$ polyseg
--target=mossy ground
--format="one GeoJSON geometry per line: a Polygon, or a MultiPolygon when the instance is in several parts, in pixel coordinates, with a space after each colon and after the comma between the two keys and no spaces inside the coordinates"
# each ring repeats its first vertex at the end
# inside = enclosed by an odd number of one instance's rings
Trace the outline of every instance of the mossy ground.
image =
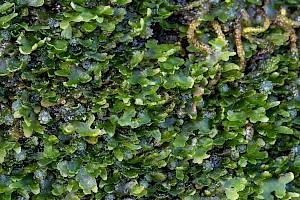
{"type": "Polygon", "coordinates": [[[0,2],[0,200],[15,199],[63,199],[67,200],[86,199],[231,199],[300,199],[300,116],[300,87],[299,70],[300,0],[151,0],[147,1],[133,0],[10,0],[0,2]]]}

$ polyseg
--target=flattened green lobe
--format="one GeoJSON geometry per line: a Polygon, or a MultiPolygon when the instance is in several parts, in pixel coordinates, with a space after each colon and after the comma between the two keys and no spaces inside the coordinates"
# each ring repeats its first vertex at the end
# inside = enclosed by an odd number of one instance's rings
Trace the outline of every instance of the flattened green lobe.
{"type": "Polygon", "coordinates": [[[79,182],[79,187],[81,187],[82,188],[84,193],[86,194],[90,194],[91,192],[92,191],[96,193],[98,190],[98,188],[97,183],[95,178],[86,172],[86,169],[82,168],[83,169],[79,169],[78,173],[76,177],[76,178],[79,182]]]}
{"type": "Polygon", "coordinates": [[[0,4],[0,199],[132,199],[298,199],[300,195],[299,178],[300,161],[299,128],[300,88],[298,51],[299,15],[297,0],[262,1],[258,0],[236,1],[231,0],[219,1],[204,0],[184,1],[153,0],[149,1],[115,0],[68,0],[64,1],[48,0],[16,0],[0,4]],[[204,47],[206,52],[191,43],[204,47]]]}

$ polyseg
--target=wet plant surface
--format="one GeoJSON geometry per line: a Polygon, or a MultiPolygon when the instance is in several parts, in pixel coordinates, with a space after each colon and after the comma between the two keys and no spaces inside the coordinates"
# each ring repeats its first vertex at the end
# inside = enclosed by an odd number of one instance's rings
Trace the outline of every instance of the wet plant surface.
{"type": "Polygon", "coordinates": [[[67,200],[86,199],[189,199],[300,199],[300,190],[300,119],[299,115],[300,101],[299,57],[300,17],[300,0],[151,0],[147,1],[131,0],[64,0],[9,0],[0,3],[0,199],[63,199],[67,200]]]}

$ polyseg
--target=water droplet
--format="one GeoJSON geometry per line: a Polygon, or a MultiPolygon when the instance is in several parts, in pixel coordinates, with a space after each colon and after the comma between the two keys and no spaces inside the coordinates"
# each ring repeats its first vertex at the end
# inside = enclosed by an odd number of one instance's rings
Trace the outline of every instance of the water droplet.
{"type": "Polygon", "coordinates": [[[263,81],[260,86],[260,89],[262,93],[270,94],[273,89],[273,83],[270,81],[263,81]]]}
{"type": "Polygon", "coordinates": [[[44,111],[41,111],[38,118],[41,124],[46,124],[51,121],[52,117],[51,116],[47,111],[43,110],[44,111]]]}
{"type": "Polygon", "coordinates": [[[222,84],[220,87],[220,91],[223,92],[228,92],[229,90],[229,88],[227,84],[222,84]]]}
{"type": "Polygon", "coordinates": [[[14,111],[18,111],[21,107],[22,105],[20,101],[18,100],[17,100],[13,102],[12,105],[12,110],[14,111]]]}

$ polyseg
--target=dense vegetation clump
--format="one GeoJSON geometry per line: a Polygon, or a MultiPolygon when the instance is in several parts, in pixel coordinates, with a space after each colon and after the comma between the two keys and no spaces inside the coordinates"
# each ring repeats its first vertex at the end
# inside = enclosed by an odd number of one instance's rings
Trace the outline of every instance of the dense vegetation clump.
{"type": "Polygon", "coordinates": [[[147,0],[9,0],[0,2],[0,200],[15,199],[62,199],[66,200],[93,199],[183,199],[187,200],[210,199],[300,199],[300,93],[299,63],[300,11],[300,0],[147,0]]]}

